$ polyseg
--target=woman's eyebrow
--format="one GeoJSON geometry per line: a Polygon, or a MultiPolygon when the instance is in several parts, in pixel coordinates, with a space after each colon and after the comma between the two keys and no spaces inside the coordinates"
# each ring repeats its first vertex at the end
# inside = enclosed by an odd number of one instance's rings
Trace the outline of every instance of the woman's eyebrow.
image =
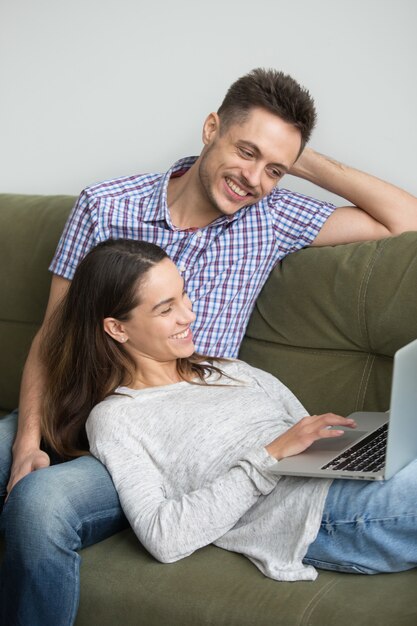
{"type": "MultiPolygon", "coordinates": [[[[171,297],[166,299],[162,300],[152,307],[151,311],[153,312],[154,311],[158,308],[165,305],[169,304],[175,301],[175,297],[171,297]]],[[[183,285],[182,294],[186,293],[185,284],[185,282],[183,278],[182,281],[183,285]]]]}
{"type": "Polygon", "coordinates": [[[161,301],[152,307],[152,312],[162,306],[166,306],[166,305],[171,303],[176,299],[172,297],[161,301]]]}

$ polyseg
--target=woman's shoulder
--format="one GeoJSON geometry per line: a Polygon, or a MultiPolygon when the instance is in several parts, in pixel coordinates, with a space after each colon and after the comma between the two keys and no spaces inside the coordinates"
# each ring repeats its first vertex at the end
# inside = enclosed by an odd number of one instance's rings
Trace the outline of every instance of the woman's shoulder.
{"type": "Polygon", "coordinates": [[[109,443],[119,438],[120,432],[120,425],[128,411],[127,410],[129,399],[128,395],[115,393],[106,398],[95,406],[90,413],[86,422],[86,431],[91,446],[99,441],[105,441],[109,443]]]}
{"type": "Polygon", "coordinates": [[[214,365],[220,369],[224,374],[235,382],[245,384],[250,384],[256,380],[256,375],[260,370],[239,359],[224,359],[214,363],[214,365]]]}
{"type": "Polygon", "coordinates": [[[95,405],[90,413],[89,418],[90,422],[98,419],[102,420],[107,418],[111,418],[116,415],[123,413],[124,408],[127,407],[132,398],[122,389],[121,390],[117,390],[111,395],[107,397],[96,405],[95,405]]]}
{"type": "Polygon", "coordinates": [[[243,375],[251,377],[255,375],[256,372],[261,371],[246,362],[238,359],[227,359],[220,364],[220,368],[226,373],[230,375],[237,374],[243,375]]]}
{"type": "Polygon", "coordinates": [[[235,359],[212,358],[214,359],[207,359],[207,364],[215,368],[210,374],[209,378],[213,378],[209,382],[217,382],[213,379],[218,379],[219,374],[223,373],[228,377],[234,377],[240,368],[240,360],[235,359]]]}
{"type": "Polygon", "coordinates": [[[277,389],[282,393],[286,388],[281,381],[269,372],[254,366],[244,361],[236,359],[236,360],[228,362],[227,366],[222,368],[227,375],[239,381],[244,385],[257,388],[268,389],[272,388],[277,389]]]}

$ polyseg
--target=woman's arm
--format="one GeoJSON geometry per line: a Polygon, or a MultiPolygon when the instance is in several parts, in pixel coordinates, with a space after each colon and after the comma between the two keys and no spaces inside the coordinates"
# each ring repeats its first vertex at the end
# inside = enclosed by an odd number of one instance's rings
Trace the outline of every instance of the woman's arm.
{"type": "Polygon", "coordinates": [[[91,430],[87,425],[92,453],[107,467],[118,492],[122,507],[135,533],[143,545],[154,557],[163,562],[173,562],[187,556],[196,550],[213,542],[231,529],[260,496],[269,494],[280,478],[269,471],[276,461],[262,447],[247,454],[225,473],[203,487],[189,493],[181,494],[174,498],[167,498],[163,476],[145,450],[138,445],[134,451],[116,441],[101,437],[96,442],[91,430]]]}
{"type": "Polygon", "coordinates": [[[236,371],[232,374],[237,378],[248,378],[259,387],[271,398],[276,405],[282,407],[279,417],[279,423],[286,426],[287,430],[266,446],[267,452],[277,460],[298,454],[307,449],[312,443],[318,439],[342,436],[344,431],[337,428],[342,427],[356,428],[354,420],[330,413],[310,416],[297,398],[281,381],[271,374],[263,370],[254,367],[242,361],[236,360],[235,365],[236,371]]]}
{"type": "Polygon", "coordinates": [[[304,451],[309,447],[317,440],[327,438],[341,437],[344,433],[341,427],[356,428],[356,422],[351,418],[347,418],[331,413],[320,415],[306,416],[265,447],[266,451],[278,461],[290,456],[296,455],[304,451]]]}
{"type": "Polygon", "coordinates": [[[306,449],[317,438],[339,436],[344,431],[328,430],[328,426],[340,425],[351,426],[353,421],[331,414],[321,416],[308,416],[266,446],[250,450],[226,472],[209,483],[191,492],[180,494],[176,497],[167,497],[166,481],[154,462],[140,444],[135,441],[135,450],[107,436],[96,439],[87,425],[91,452],[107,467],[119,496],[121,505],[132,528],[144,547],[159,561],[167,563],[176,561],[217,540],[235,525],[239,520],[257,501],[261,495],[268,495],[277,484],[279,477],[274,471],[276,461],[306,449]]]}

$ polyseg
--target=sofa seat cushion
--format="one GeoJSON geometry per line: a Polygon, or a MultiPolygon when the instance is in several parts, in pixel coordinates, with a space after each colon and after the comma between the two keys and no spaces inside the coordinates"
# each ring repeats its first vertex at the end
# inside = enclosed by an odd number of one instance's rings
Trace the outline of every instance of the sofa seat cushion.
{"type": "Polygon", "coordinates": [[[76,626],[84,626],[88,624],[136,626],[159,626],[163,623],[172,626],[334,626],[372,626],[415,626],[417,619],[417,606],[415,596],[417,581],[417,570],[391,575],[370,576],[334,573],[321,570],[315,582],[282,583],[266,578],[246,557],[211,546],[202,549],[185,559],[172,564],[161,564],[147,553],[129,529],[82,551],[81,581],[82,585],[80,608],[76,626]]]}

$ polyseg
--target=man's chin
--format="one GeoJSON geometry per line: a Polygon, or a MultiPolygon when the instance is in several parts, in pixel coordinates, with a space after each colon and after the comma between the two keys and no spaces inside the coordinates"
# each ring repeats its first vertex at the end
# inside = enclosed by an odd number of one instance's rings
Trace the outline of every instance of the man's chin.
{"type": "Polygon", "coordinates": [[[251,206],[256,203],[256,201],[252,196],[251,199],[241,203],[232,204],[231,202],[227,207],[226,205],[222,208],[223,207],[219,207],[220,212],[225,215],[232,216],[242,209],[251,206]]]}

